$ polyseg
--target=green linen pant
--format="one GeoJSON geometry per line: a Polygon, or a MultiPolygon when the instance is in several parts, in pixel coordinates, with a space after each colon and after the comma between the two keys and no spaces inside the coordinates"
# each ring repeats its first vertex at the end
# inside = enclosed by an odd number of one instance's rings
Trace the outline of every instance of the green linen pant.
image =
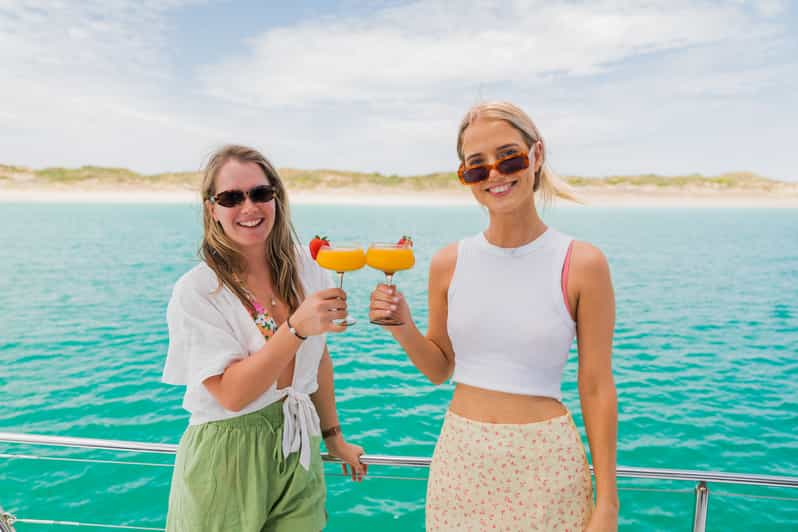
{"type": "Polygon", "coordinates": [[[327,521],[325,508],[326,490],[318,436],[311,437],[311,465],[307,472],[299,463],[299,452],[284,457],[282,451],[283,423],[282,402],[278,401],[258,411],[233,418],[189,427],[181,439],[177,452],[170,493],[166,532],[315,532],[323,529],[327,521]]]}

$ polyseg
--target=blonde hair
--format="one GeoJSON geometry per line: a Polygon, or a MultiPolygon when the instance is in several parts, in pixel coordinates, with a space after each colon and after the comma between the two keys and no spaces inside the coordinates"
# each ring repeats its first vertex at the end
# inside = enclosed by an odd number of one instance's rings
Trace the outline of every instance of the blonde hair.
{"type": "Polygon", "coordinates": [[[245,290],[235,278],[245,271],[245,261],[235,242],[225,234],[220,223],[213,219],[209,202],[210,198],[216,194],[216,178],[219,171],[225,163],[232,159],[245,163],[249,162],[257,164],[275,189],[275,218],[273,227],[267,239],[265,257],[272,273],[275,292],[289,306],[291,313],[297,309],[304,295],[297,267],[297,244],[299,239],[290,220],[288,203],[285,188],[279,175],[269,161],[258,150],[238,145],[229,145],[221,148],[210,157],[205,167],[201,189],[203,204],[203,238],[199,252],[201,257],[216,274],[220,282],[229,288],[251,312],[254,308],[245,290]]]}
{"type": "Polygon", "coordinates": [[[542,197],[544,205],[548,204],[556,197],[562,198],[577,202],[581,201],[571,187],[557,176],[546,163],[546,145],[532,119],[520,108],[509,102],[497,101],[479,104],[471,108],[466,114],[460,125],[457,140],[457,151],[460,161],[464,163],[463,138],[466,129],[479,118],[503,120],[519,132],[527,146],[534,156],[533,145],[539,141],[541,145],[541,167],[535,174],[534,179],[533,190],[542,197]]]}

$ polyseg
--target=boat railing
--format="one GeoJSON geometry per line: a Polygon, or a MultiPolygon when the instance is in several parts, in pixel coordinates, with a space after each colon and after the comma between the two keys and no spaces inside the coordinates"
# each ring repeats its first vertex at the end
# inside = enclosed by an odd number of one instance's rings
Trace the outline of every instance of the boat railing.
{"type": "MultiPolygon", "coordinates": [[[[707,471],[617,466],[617,477],[624,478],[695,482],[694,491],[695,500],[692,531],[704,532],[706,528],[710,491],[709,484],[727,484],[787,488],[798,488],[798,477],[707,471]]],[[[0,443],[52,446],[141,453],[176,454],[177,445],[171,444],[101,439],[0,432],[0,443]]],[[[12,532],[14,522],[22,523],[100,527],[133,530],[160,530],[164,529],[121,525],[113,525],[19,518],[3,511],[0,499],[0,532],[12,532]]],[[[361,461],[365,464],[378,466],[428,468],[431,462],[430,457],[418,457],[368,454],[361,457],[361,461]]],[[[169,467],[173,464],[166,464],[53,457],[0,453],[0,458],[11,459],[52,460],[141,465],[169,467]]],[[[759,496],[764,499],[798,501],[798,497],[777,497],[759,496]]],[[[322,457],[325,462],[341,462],[336,458],[324,453],[322,457]]]]}

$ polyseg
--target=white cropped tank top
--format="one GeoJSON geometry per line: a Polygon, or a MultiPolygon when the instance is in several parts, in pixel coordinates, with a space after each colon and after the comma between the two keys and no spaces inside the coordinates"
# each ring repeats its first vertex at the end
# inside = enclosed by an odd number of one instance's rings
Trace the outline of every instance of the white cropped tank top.
{"type": "Polygon", "coordinates": [[[453,381],[486,389],[518,394],[551,397],[560,400],[562,372],[575,336],[576,328],[564,301],[561,281],[564,264],[572,238],[550,228],[533,241],[518,248],[502,248],[489,243],[482,233],[459,242],[455,271],[448,290],[448,312],[447,325],[455,356],[453,381]]]}

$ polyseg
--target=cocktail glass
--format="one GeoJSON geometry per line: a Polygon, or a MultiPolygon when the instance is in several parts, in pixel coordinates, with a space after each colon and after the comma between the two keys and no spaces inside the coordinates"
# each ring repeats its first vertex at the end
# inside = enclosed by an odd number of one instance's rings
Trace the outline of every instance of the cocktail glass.
{"type": "MultiPolygon", "coordinates": [[[[323,268],[337,272],[338,276],[338,288],[342,288],[343,282],[343,276],[345,272],[361,269],[366,263],[366,255],[362,246],[358,244],[346,243],[320,247],[316,258],[317,263],[323,268]]],[[[348,315],[342,319],[334,320],[335,324],[350,326],[355,324],[357,321],[348,315]]]]}
{"type": "MultiPolygon", "coordinates": [[[[415,262],[414,253],[412,247],[408,244],[402,244],[382,242],[377,242],[370,245],[366,254],[366,263],[373,268],[382,271],[386,277],[386,284],[393,287],[393,275],[398,271],[410,269],[414,266],[415,262]]],[[[389,316],[384,318],[379,318],[371,321],[371,323],[386,326],[396,326],[405,324],[397,318],[389,316]]]]}

